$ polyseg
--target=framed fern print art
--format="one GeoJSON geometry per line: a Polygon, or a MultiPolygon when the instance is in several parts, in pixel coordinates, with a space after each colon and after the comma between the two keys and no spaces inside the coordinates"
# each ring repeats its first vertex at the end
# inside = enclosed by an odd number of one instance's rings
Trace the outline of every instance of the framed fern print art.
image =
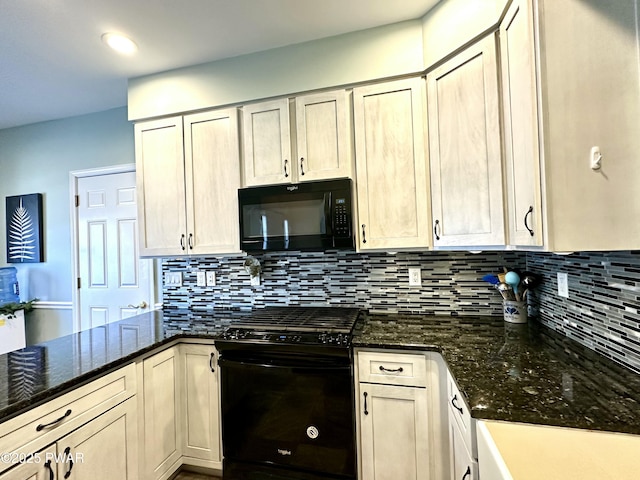
{"type": "Polygon", "coordinates": [[[42,222],[42,193],[6,197],[6,229],[7,263],[37,263],[43,261],[42,222]]]}

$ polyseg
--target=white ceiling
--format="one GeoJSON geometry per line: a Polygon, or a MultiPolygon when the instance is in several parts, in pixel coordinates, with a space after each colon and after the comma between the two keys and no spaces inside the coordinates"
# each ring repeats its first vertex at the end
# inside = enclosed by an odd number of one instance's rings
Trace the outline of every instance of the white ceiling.
{"type": "Polygon", "coordinates": [[[215,60],[421,17],[439,0],[0,0],[0,129],[43,121],[105,110],[125,105],[128,78],[215,60]],[[101,43],[101,35],[109,30],[128,34],[139,46],[139,52],[133,57],[120,57],[101,43]]]}

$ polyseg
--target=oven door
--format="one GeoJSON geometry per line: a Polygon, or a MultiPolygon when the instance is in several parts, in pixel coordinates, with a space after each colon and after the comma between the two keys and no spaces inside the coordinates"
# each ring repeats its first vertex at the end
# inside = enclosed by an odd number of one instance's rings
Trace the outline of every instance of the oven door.
{"type": "Polygon", "coordinates": [[[265,466],[281,467],[320,474],[319,478],[355,478],[354,422],[351,365],[349,358],[320,358],[304,359],[294,356],[273,354],[265,355],[254,353],[222,351],[220,359],[222,406],[222,435],[225,461],[230,464],[239,463],[251,470],[246,461],[258,465],[256,471],[265,466]]]}

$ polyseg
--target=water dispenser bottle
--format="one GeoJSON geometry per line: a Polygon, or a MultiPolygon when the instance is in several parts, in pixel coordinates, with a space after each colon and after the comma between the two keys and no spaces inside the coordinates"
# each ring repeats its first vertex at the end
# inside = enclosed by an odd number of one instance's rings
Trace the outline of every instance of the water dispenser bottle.
{"type": "Polygon", "coordinates": [[[0,269],[0,306],[9,303],[16,303],[20,302],[19,293],[19,288],[17,278],[17,269],[14,267],[5,267],[0,269]]]}

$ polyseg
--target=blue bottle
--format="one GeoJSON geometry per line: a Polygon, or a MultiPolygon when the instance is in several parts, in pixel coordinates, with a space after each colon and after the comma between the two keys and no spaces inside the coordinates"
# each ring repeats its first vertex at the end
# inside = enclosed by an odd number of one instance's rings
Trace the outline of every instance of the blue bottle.
{"type": "Polygon", "coordinates": [[[0,306],[10,303],[16,303],[20,302],[19,291],[19,287],[17,279],[17,269],[14,267],[5,267],[0,269],[0,306]]]}

